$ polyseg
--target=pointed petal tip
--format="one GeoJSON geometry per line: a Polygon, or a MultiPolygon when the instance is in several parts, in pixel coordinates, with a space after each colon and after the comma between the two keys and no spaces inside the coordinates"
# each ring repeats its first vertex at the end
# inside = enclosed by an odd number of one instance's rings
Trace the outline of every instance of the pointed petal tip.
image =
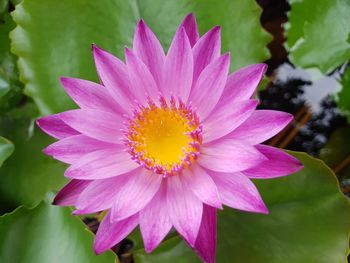
{"type": "Polygon", "coordinates": [[[61,205],[61,199],[62,199],[60,195],[58,194],[60,193],[56,194],[56,195],[53,201],[52,200],[52,205],[59,206],[61,205]]]}
{"type": "Polygon", "coordinates": [[[258,206],[254,207],[254,211],[253,212],[267,215],[268,213],[269,215],[269,210],[263,201],[261,201],[261,202],[258,206]]]}
{"type": "Polygon", "coordinates": [[[92,43],[91,46],[92,50],[95,51],[99,49],[99,47],[94,43],[92,43]]]}
{"type": "Polygon", "coordinates": [[[102,52],[106,52],[104,50],[95,44],[92,44],[92,49],[94,57],[95,56],[101,55],[102,52]]]}
{"type": "Polygon", "coordinates": [[[47,155],[51,155],[51,151],[49,146],[43,149],[42,150],[43,153],[47,155]]]}
{"type": "Polygon", "coordinates": [[[192,13],[188,13],[184,18],[181,24],[181,25],[185,25],[187,23],[192,23],[196,24],[196,18],[194,14],[195,13],[190,12],[192,13]]]}
{"type": "Polygon", "coordinates": [[[150,240],[144,240],[144,248],[145,252],[149,254],[150,253],[152,253],[157,246],[158,245],[156,245],[150,240]]]}
{"type": "Polygon", "coordinates": [[[188,13],[185,17],[184,20],[189,19],[195,19],[195,16],[193,12],[188,13]]]}
{"type": "Polygon", "coordinates": [[[37,118],[35,122],[38,127],[41,128],[42,118],[38,118],[38,120],[37,118]]]}
{"type": "Polygon", "coordinates": [[[231,53],[229,52],[224,53],[221,57],[222,60],[224,60],[224,63],[229,63],[230,61],[231,53]]]}
{"type": "Polygon", "coordinates": [[[220,36],[221,32],[221,26],[217,26],[219,25],[215,26],[206,33],[210,33],[212,36],[213,37],[215,36],[216,37],[220,36]]]}
{"type": "Polygon", "coordinates": [[[125,46],[124,49],[125,54],[126,56],[130,56],[134,54],[133,53],[131,49],[129,47],[125,46]]]}
{"type": "Polygon", "coordinates": [[[108,250],[110,248],[107,248],[107,249],[103,247],[99,244],[96,242],[96,237],[94,243],[93,248],[95,255],[99,255],[104,252],[108,250]]]}
{"type": "Polygon", "coordinates": [[[139,20],[137,24],[137,28],[143,28],[147,25],[146,24],[143,18],[139,19],[139,20]]]}
{"type": "Polygon", "coordinates": [[[65,90],[68,89],[69,89],[69,84],[71,84],[74,79],[67,77],[60,77],[59,80],[61,84],[65,90]]]}

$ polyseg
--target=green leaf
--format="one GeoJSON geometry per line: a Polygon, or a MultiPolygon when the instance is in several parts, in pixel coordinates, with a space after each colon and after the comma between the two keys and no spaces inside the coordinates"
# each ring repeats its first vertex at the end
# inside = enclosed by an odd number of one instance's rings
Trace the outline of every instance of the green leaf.
{"type": "Polygon", "coordinates": [[[7,11],[8,9],[9,0],[0,0],[0,21],[2,17],[7,11]]]}
{"type": "Polygon", "coordinates": [[[12,154],[14,150],[14,146],[11,141],[10,141],[5,138],[0,136],[0,167],[1,167],[4,161],[12,154]]]}
{"type": "Polygon", "coordinates": [[[341,82],[342,86],[342,90],[339,92],[338,97],[339,98],[338,103],[339,108],[341,109],[343,113],[347,118],[347,119],[350,124],[350,66],[348,66],[342,77],[341,82]]]}
{"type": "Polygon", "coordinates": [[[299,1],[293,0],[291,3],[291,10],[288,16],[290,22],[286,25],[287,47],[290,53],[290,60],[297,66],[306,68],[316,66],[320,68],[324,73],[328,73],[338,67],[343,63],[350,59],[350,45],[349,41],[350,27],[350,2],[347,0],[319,0],[316,5],[314,0],[303,0],[299,1]]]}
{"type": "Polygon", "coordinates": [[[53,141],[46,135],[42,133],[39,129],[35,128],[32,120],[28,117],[19,117],[15,115],[21,116],[26,112],[31,111],[30,107],[25,107],[22,113],[19,109],[12,113],[11,117],[7,116],[0,119],[0,134],[12,141],[16,149],[13,154],[9,157],[0,169],[0,198],[1,208],[7,210],[14,208],[21,204],[29,206],[35,205],[45,198],[50,191],[58,190],[66,181],[63,175],[65,167],[63,164],[43,154],[41,150],[53,141]]]}
{"type": "Polygon", "coordinates": [[[6,94],[7,94],[10,89],[10,84],[8,79],[6,75],[2,69],[0,67],[0,98],[4,96],[6,94]]]}
{"type": "MultiPolygon", "coordinates": [[[[279,263],[283,262],[296,263],[308,263],[312,262],[325,263],[345,263],[349,248],[348,238],[350,227],[350,206],[348,200],[339,190],[337,181],[331,170],[320,161],[302,153],[293,153],[305,166],[303,170],[293,175],[276,179],[255,181],[270,211],[270,215],[262,215],[237,211],[226,207],[223,211],[218,213],[218,241],[217,262],[224,263],[242,262],[247,263],[279,263]]],[[[148,255],[142,250],[136,251],[135,263],[179,262],[184,263],[200,262],[178,237],[174,237],[163,244],[152,254],[148,255]]]]}
{"type": "Polygon", "coordinates": [[[87,230],[85,225],[79,218],[72,216],[70,208],[56,207],[42,203],[33,209],[27,209],[22,207],[9,214],[0,217],[0,262],[33,263],[62,263],[60,262],[71,263],[83,262],[90,263],[111,263],[115,262],[115,254],[110,251],[99,256],[94,255],[92,246],[93,242],[93,234],[87,230]]]}
{"type": "Polygon", "coordinates": [[[23,96],[23,84],[19,80],[19,75],[18,70],[16,64],[16,58],[10,51],[10,45],[9,32],[15,28],[15,24],[13,20],[10,15],[6,13],[4,17],[4,23],[0,23],[0,83],[0,114],[4,113],[18,105],[18,103],[22,100],[23,96]]]}
{"type": "Polygon", "coordinates": [[[96,74],[91,53],[91,44],[95,43],[122,58],[125,45],[131,46],[134,31],[138,18],[143,17],[160,39],[163,45],[168,48],[176,28],[186,14],[193,11],[198,18],[199,27],[202,32],[217,24],[222,25],[223,51],[232,51],[232,69],[251,63],[256,63],[268,58],[268,52],[265,46],[271,39],[261,27],[259,20],[261,10],[255,1],[224,0],[220,1],[209,0],[204,2],[199,0],[145,0],[141,1],[105,0],[98,1],[76,0],[46,0],[44,5],[40,0],[25,0],[15,8],[13,16],[17,26],[11,35],[13,52],[20,58],[18,62],[22,80],[26,85],[25,93],[33,98],[39,109],[41,114],[48,114],[65,110],[74,107],[72,102],[63,91],[58,79],[61,76],[77,77],[97,81],[96,74]]]}

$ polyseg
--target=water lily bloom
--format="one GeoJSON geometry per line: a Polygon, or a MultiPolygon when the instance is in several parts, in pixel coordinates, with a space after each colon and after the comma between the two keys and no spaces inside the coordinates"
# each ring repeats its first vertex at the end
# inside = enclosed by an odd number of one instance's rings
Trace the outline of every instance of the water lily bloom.
{"type": "Polygon", "coordinates": [[[64,175],[72,180],[57,195],[54,204],[77,207],[73,214],[88,214],[107,210],[95,237],[94,249],[97,254],[106,251],[126,237],[139,224],[146,252],[150,252],[156,248],[173,227],[198,254],[204,262],[215,262],[216,244],[216,209],[223,209],[223,205],[245,211],[265,214],[269,212],[250,178],[264,179],[282,176],[298,171],[302,166],[298,160],[279,149],[261,144],[282,130],[293,119],[291,114],[269,110],[255,110],[258,103],[253,94],[266,69],[264,64],[251,65],[229,74],[230,54],[221,54],[220,27],[215,27],[200,37],[194,16],[190,13],[180,25],[166,54],[157,38],[143,20],[139,21],[135,32],[132,49],[125,48],[125,62],[94,45],[92,52],[101,84],[74,78],[61,78],[61,84],[80,108],[40,118],[37,122],[41,129],[59,140],[43,150],[47,154],[70,165],[64,175]]]}

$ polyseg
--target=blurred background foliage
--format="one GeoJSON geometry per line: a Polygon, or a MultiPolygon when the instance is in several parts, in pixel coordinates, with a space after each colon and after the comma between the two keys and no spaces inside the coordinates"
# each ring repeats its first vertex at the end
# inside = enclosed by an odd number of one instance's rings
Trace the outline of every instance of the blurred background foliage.
{"type": "Polygon", "coordinates": [[[113,262],[119,259],[123,262],[197,262],[197,257],[173,232],[151,256],[144,253],[138,230],[111,251],[96,257],[92,251],[93,233],[98,227],[97,214],[79,219],[70,215],[70,208],[55,207],[50,204],[55,193],[67,180],[63,177],[64,165],[44,155],[41,150],[53,141],[34,126],[34,120],[40,116],[58,112],[76,107],[65,93],[58,81],[59,76],[75,77],[98,81],[91,54],[91,44],[94,43],[122,58],[124,46],[131,46],[134,29],[139,18],[143,18],[160,39],[166,50],[178,25],[187,13],[192,12],[196,15],[201,35],[216,24],[222,26],[222,52],[231,51],[231,71],[252,63],[265,62],[270,67],[259,89],[260,108],[282,110],[294,114],[295,119],[283,132],[265,143],[275,146],[305,153],[293,153],[305,164],[305,170],[281,179],[255,181],[271,212],[269,216],[251,214],[227,209],[219,214],[217,262],[269,262],[314,263],[346,262],[349,249],[350,209],[347,197],[350,192],[350,14],[350,0],[306,0],[219,0],[99,0],[0,0],[0,234],[0,262],[113,262]]]}

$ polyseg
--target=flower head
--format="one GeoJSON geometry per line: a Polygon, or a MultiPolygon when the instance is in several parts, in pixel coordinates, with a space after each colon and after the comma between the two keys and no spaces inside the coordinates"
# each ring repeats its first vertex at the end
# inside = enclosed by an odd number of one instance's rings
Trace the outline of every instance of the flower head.
{"type": "Polygon", "coordinates": [[[215,262],[216,234],[216,209],[222,209],[222,205],[250,212],[264,213],[268,211],[250,178],[272,178],[293,173],[302,167],[299,161],[278,149],[261,144],[284,128],[293,119],[291,114],[269,110],[256,110],[257,102],[252,96],[266,69],[264,64],[251,65],[228,75],[230,55],[220,53],[220,27],[215,27],[199,38],[195,17],[190,13],[178,28],[166,56],[158,39],[142,20],[137,25],[132,49],[125,49],[125,63],[107,52],[93,45],[93,55],[101,83],[97,84],[86,80],[62,77],[61,82],[68,94],[80,108],[40,118],[37,124],[47,133],[59,140],[48,147],[43,152],[70,165],[64,175],[72,180],[56,195],[55,205],[76,206],[75,215],[107,211],[97,233],[94,246],[96,253],[105,251],[126,237],[139,224],[146,251],[151,253],[173,227],[199,255],[206,262],[215,262]]]}

